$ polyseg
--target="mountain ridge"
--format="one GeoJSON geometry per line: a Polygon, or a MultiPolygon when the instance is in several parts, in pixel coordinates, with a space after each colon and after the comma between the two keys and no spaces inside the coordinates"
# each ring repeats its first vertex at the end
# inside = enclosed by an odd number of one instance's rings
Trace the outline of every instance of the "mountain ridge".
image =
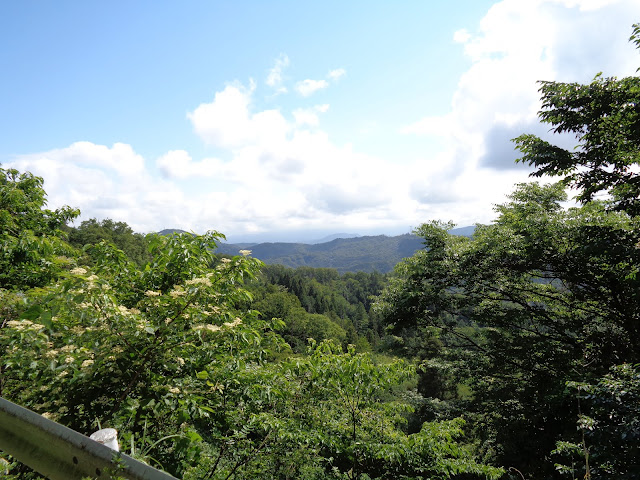
{"type": "Polygon", "coordinates": [[[422,245],[422,239],[412,234],[405,234],[391,237],[384,235],[349,238],[339,238],[326,242],[314,244],[278,242],[268,242],[251,245],[251,246],[223,243],[218,248],[217,253],[233,255],[237,255],[240,249],[252,249],[252,256],[268,264],[280,264],[293,268],[304,266],[319,268],[334,268],[341,273],[362,271],[369,272],[377,271],[383,273],[390,272],[401,259],[413,255],[422,245]]]}
{"type": "MultiPolygon", "coordinates": [[[[265,242],[253,243],[245,242],[233,243],[221,242],[216,251],[217,254],[238,255],[240,250],[252,250],[252,256],[268,264],[280,264],[291,268],[306,267],[335,269],[340,273],[361,271],[387,273],[392,271],[395,265],[405,258],[410,256],[423,247],[423,239],[411,233],[393,236],[383,235],[359,235],[338,233],[324,237],[314,243],[292,242],[265,242]],[[342,238],[344,234],[350,238],[342,238]]],[[[471,236],[475,226],[452,229],[451,233],[458,235],[471,236]]],[[[177,229],[164,229],[160,234],[170,234],[182,231],[177,229]]]]}

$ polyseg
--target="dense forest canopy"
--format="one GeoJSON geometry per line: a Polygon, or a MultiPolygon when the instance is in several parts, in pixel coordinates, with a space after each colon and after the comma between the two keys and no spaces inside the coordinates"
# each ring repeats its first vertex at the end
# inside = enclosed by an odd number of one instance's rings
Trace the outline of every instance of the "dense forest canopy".
{"type": "MultiPolygon", "coordinates": [[[[217,254],[221,233],[141,236],[119,221],[90,219],[74,229],[66,225],[80,213],[73,208],[47,209],[43,180],[27,172],[0,169],[0,395],[88,435],[100,426],[117,428],[124,451],[182,478],[429,479],[567,478],[630,479],[640,478],[640,122],[640,77],[617,79],[598,76],[589,84],[542,82],[540,119],[557,133],[574,134],[578,147],[569,151],[527,134],[515,139],[524,161],[535,168],[533,176],[556,175],[558,183],[517,185],[491,225],[478,225],[472,238],[450,235],[451,224],[431,221],[415,229],[425,247],[399,263],[390,277],[377,273],[342,273],[332,269],[266,266],[246,249],[233,255],[217,254]],[[564,208],[567,185],[576,189],[579,206],[564,208]]],[[[40,478],[5,452],[1,467],[6,478],[40,478]]],[[[640,48],[640,27],[636,24],[631,40],[640,48]]]]}

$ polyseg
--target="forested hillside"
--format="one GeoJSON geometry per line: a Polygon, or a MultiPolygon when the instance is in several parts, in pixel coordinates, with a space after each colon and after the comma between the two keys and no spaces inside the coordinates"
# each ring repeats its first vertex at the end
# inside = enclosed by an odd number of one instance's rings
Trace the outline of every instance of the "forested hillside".
{"type": "Polygon", "coordinates": [[[378,272],[385,273],[390,272],[399,261],[414,254],[416,250],[422,247],[422,239],[414,235],[407,234],[393,237],[382,235],[342,239],[342,238],[319,244],[263,243],[249,246],[243,245],[221,244],[218,250],[221,253],[234,254],[244,248],[250,248],[253,255],[268,264],[278,264],[293,268],[304,266],[320,268],[332,268],[341,273],[350,272],[378,272]]]}
{"type": "MultiPolygon", "coordinates": [[[[302,267],[325,268],[336,269],[339,273],[356,272],[372,272],[387,273],[391,272],[396,264],[405,258],[411,256],[424,246],[424,240],[413,233],[395,236],[380,235],[376,236],[352,236],[348,238],[339,238],[313,244],[280,242],[276,243],[236,244],[223,243],[217,248],[219,253],[234,255],[241,249],[250,249],[255,257],[270,265],[282,265],[292,268],[302,267]]],[[[471,236],[475,229],[474,225],[451,229],[450,233],[457,235],[471,236]]]]}
{"type": "MultiPolygon", "coordinates": [[[[389,276],[379,270],[351,272],[341,269],[264,265],[259,252],[243,249],[231,255],[220,250],[221,233],[138,236],[124,222],[88,220],[73,230],[67,225],[80,214],[76,208],[47,209],[43,179],[26,172],[0,168],[0,395],[86,435],[100,427],[117,428],[123,451],[183,479],[561,479],[640,479],[640,76],[618,79],[598,76],[589,84],[541,82],[541,121],[555,132],[573,135],[578,148],[568,150],[526,133],[514,141],[536,177],[553,174],[558,182],[517,184],[506,202],[495,207],[495,222],[477,227],[472,237],[453,235],[450,224],[434,220],[417,227],[418,251],[413,236],[402,236],[388,253],[411,250],[389,276]],[[565,208],[568,187],[577,192],[578,206],[565,208]]],[[[6,452],[0,452],[5,479],[41,478],[6,452]]],[[[330,247],[349,251],[351,243],[345,238],[311,250],[320,255],[330,247]]],[[[368,237],[369,248],[384,244],[384,238],[368,237]]],[[[640,24],[631,39],[640,49],[640,24]]]]}
{"type": "Polygon", "coordinates": [[[296,352],[303,352],[307,344],[307,338],[311,337],[318,341],[332,339],[343,345],[353,344],[358,351],[370,351],[372,347],[377,347],[386,333],[384,326],[380,323],[379,318],[371,308],[375,296],[380,294],[386,282],[386,277],[381,274],[364,272],[340,274],[334,269],[301,267],[297,269],[290,269],[279,265],[263,267],[258,281],[251,284],[249,288],[254,295],[254,306],[264,318],[281,318],[286,323],[281,335],[296,352]]]}

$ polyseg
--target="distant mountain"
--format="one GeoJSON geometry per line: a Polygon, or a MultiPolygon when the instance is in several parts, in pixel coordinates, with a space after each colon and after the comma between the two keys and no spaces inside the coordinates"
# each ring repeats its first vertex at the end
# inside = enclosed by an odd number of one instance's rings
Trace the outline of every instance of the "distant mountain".
{"type": "Polygon", "coordinates": [[[449,233],[456,235],[463,236],[472,236],[476,228],[474,224],[473,226],[460,227],[449,230],[449,233]]]}
{"type": "MultiPolygon", "coordinates": [[[[238,255],[240,250],[252,249],[252,256],[268,264],[280,264],[293,268],[304,266],[319,268],[334,268],[341,273],[362,271],[388,273],[404,258],[411,256],[423,246],[423,239],[410,233],[396,236],[379,235],[375,236],[360,236],[356,234],[338,233],[304,243],[272,242],[252,243],[248,242],[236,243],[221,243],[215,253],[231,255],[238,255]]],[[[454,235],[472,236],[476,226],[468,226],[449,230],[454,235]]],[[[164,229],[157,233],[164,235],[187,232],[180,229],[164,229]]]]}
{"type": "Polygon", "coordinates": [[[303,243],[314,244],[326,243],[337,239],[357,238],[361,236],[357,234],[341,233],[332,234],[316,240],[313,240],[303,243]]]}
{"type": "Polygon", "coordinates": [[[280,264],[293,268],[304,266],[319,268],[334,268],[341,273],[363,271],[368,272],[377,271],[383,273],[390,272],[397,263],[404,258],[412,255],[417,250],[422,247],[422,239],[414,235],[406,234],[398,236],[365,236],[353,238],[340,238],[326,242],[314,244],[292,243],[261,243],[250,246],[234,244],[221,244],[216,253],[237,255],[239,250],[248,248],[252,250],[252,255],[268,264],[280,264]]]}
{"type": "Polygon", "coordinates": [[[157,234],[162,235],[172,235],[178,233],[189,233],[185,231],[180,229],[164,229],[158,232],[157,233],[157,234]]]}

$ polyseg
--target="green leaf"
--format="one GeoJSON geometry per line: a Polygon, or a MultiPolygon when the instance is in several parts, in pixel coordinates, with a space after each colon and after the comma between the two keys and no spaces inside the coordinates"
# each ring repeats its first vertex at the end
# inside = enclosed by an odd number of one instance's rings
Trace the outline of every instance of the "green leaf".
{"type": "Polygon", "coordinates": [[[42,307],[40,305],[36,304],[30,307],[21,314],[20,318],[29,320],[34,321],[39,319],[43,311],[42,307]]]}
{"type": "Polygon", "coordinates": [[[51,311],[45,311],[41,313],[40,319],[41,323],[47,327],[48,329],[53,330],[52,313],[51,311]]]}

